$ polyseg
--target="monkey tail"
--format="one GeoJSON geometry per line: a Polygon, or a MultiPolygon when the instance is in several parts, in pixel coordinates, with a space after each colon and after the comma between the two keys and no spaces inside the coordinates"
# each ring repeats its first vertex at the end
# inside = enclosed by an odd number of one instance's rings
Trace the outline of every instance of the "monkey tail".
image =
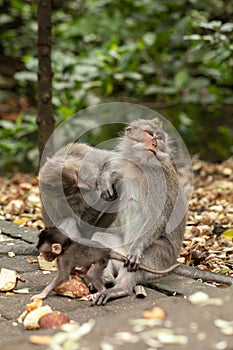
{"type": "Polygon", "coordinates": [[[161,270],[157,270],[149,267],[145,265],[141,264],[138,265],[138,269],[143,270],[149,272],[153,274],[158,274],[160,275],[167,274],[173,271],[180,266],[180,263],[176,263],[172,265],[166,269],[161,270]]]}
{"type": "Polygon", "coordinates": [[[124,263],[125,263],[127,259],[126,256],[123,255],[113,250],[110,252],[110,259],[112,259],[123,262],[124,263]]]}
{"type": "Polygon", "coordinates": [[[178,268],[174,270],[174,273],[188,278],[195,279],[200,279],[205,282],[208,282],[225,283],[231,286],[233,283],[233,277],[223,275],[216,273],[203,270],[182,264],[181,263],[179,267],[178,268]]]}

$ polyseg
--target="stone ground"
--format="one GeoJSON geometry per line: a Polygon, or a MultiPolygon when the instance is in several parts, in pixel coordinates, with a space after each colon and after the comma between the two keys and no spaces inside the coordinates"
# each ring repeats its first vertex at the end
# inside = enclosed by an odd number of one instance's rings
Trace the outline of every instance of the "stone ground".
{"type": "MultiPolygon", "coordinates": [[[[147,289],[148,296],[142,300],[133,296],[112,301],[104,306],[90,306],[89,302],[72,299],[51,294],[44,303],[50,305],[52,309],[68,313],[70,319],[82,323],[92,319],[96,320],[93,330],[80,341],[80,349],[101,350],[123,349],[132,350],[157,349],[155,345],[148,343],[142,333],[136,331],[131,324],[132,320],[141,318],[144,310],[157,306],[161,307],[166,313],[166,317],[159,326],[147,327],[145,331],[151,330],[155,331],[162,328],[171,329],[173,334],[186,336],[188,340],[186,345],[162,344],[161,349],[179,350],[178,349],[199,350],[220,349],[233,350],[233,335],[223,335],[220,328],[216,327],[214,321],[218,319],[233,321],[233,287],[217,288],[198,281],[191,280],[171,274],[156,280],[155,286],[157,290],[147,289]],[[199,306],[191,304],[187,297],[197,291],[203,291],[212,297],[219,297],[223,302],[222,306],[212,305],[199,306]],[[128,339],[117,339],[117,332],[128,332],[128,339]]],[[[15,294],[8,296],[0,291],[0,350],[26,350],[33,349],[44,350],[49,348],[48,346],[34,345],[29,342],[29,335],[51,335],[59,330],[25,330],[23,326],[16,321],[18,317],[25,309],[25,305],[30,302],[30,297],[43,289],[46,284],[52,279],[52,274],[45,275],[40,271],[37,263],[32,264],[28,263],[29,256],[16,256],[11,258],[6,255],[0,255],[0,267],[16,270],[26,279],[26,283],[19,283],[17,288],[29,288],[30,294],[15,294]]],[[[5,221],[0,221],[0,229],[3,237],[11,237],[15,243],[22,242],[28,244],[37,242],[37,230],[26,228],[22,228],[5,221]]]]}

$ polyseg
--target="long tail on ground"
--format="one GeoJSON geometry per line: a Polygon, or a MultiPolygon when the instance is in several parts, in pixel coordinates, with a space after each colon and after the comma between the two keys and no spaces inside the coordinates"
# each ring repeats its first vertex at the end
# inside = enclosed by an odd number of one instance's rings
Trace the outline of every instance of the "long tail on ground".
{"type": "Polygon", "coordinates": [[[13,246],[10,246],[3,244],[1,245],[0,246],[0,254],[7,254],[10,252],[12,252],[16,254],[17,255],[29,255],[36,256],[40,253],[39,252],[35,244],[17,244],[13,246]]]}
{"type": "Polygon", "coordinates": [[[227,276],[203,270],[182,264],[176,268],[173,272],[173,273],[186,277],[193,279],[200,279],[205,282],[210,282],[223,283],[231,285],[233,284],[233,277],[229,276],[227,276]]]}

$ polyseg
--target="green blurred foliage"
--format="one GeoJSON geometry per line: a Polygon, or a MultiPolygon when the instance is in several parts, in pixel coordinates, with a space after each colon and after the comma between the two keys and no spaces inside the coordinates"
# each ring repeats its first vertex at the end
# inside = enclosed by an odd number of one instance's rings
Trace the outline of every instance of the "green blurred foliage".
{"type": "MultiPolygon", "coordinates": [[[[179,0],[175,1],[165,0],[70,0],[68,1],[54,1],[53,22],[53,67],[54,75],[53,84],[54,94],[53,101],[56,118],[58,124],[81,109],[101,102],[114,101],[125,101],[147,105],[166,116],[180,132],[192,154],[199,153],[202,159],[221,160],[231,156],[233,149],[232,113],[233,109],[232,82],[232,69],[233,65],[232,50],[233,24],[231,20],[233,12],[233,2],[228,0],[179,0]]],[[[36,39],[36,5],[28,1],[12,0],[8,1],[0,0],[0,9],[4,9],[4,14],[0,20],[0,52],[8,56],[16,57],[24,63],[26,70],[15,74],[20,93],[28,93],[28,87],[36,83],[37,76],[36,39]]],[[[30,93],[36,96],[35,90],[30,89],[30,93]]]]}
{"type": "Polygon", "coordinates": [[[36,135],[35,120],[35,116],[25,115],[19,115],[16,122],[9,121],[5,120],[0,120],[0,143],[1,157],[0,161],[1,171],[3,170],[11,172],[15,171],[20,170],[31,172],[32,170],[36,171],[38,164],[38,159],[37,152],[35,146],[36,135]]]}

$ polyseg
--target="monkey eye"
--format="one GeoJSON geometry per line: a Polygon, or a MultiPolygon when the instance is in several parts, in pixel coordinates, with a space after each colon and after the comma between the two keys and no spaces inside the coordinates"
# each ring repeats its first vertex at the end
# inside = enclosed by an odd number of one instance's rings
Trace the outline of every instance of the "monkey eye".
{"type": "Polygon", "coordinates": [[[146,130],[149,135],[153,137],[154,137],[154,132],[150,130],[146,130]]]}
{"type": "Polygon", "coordinates": [[[157,134],[156,137],[156,139],[161,140],[163,140],[163,138],[161,134],[157,134]]]}

